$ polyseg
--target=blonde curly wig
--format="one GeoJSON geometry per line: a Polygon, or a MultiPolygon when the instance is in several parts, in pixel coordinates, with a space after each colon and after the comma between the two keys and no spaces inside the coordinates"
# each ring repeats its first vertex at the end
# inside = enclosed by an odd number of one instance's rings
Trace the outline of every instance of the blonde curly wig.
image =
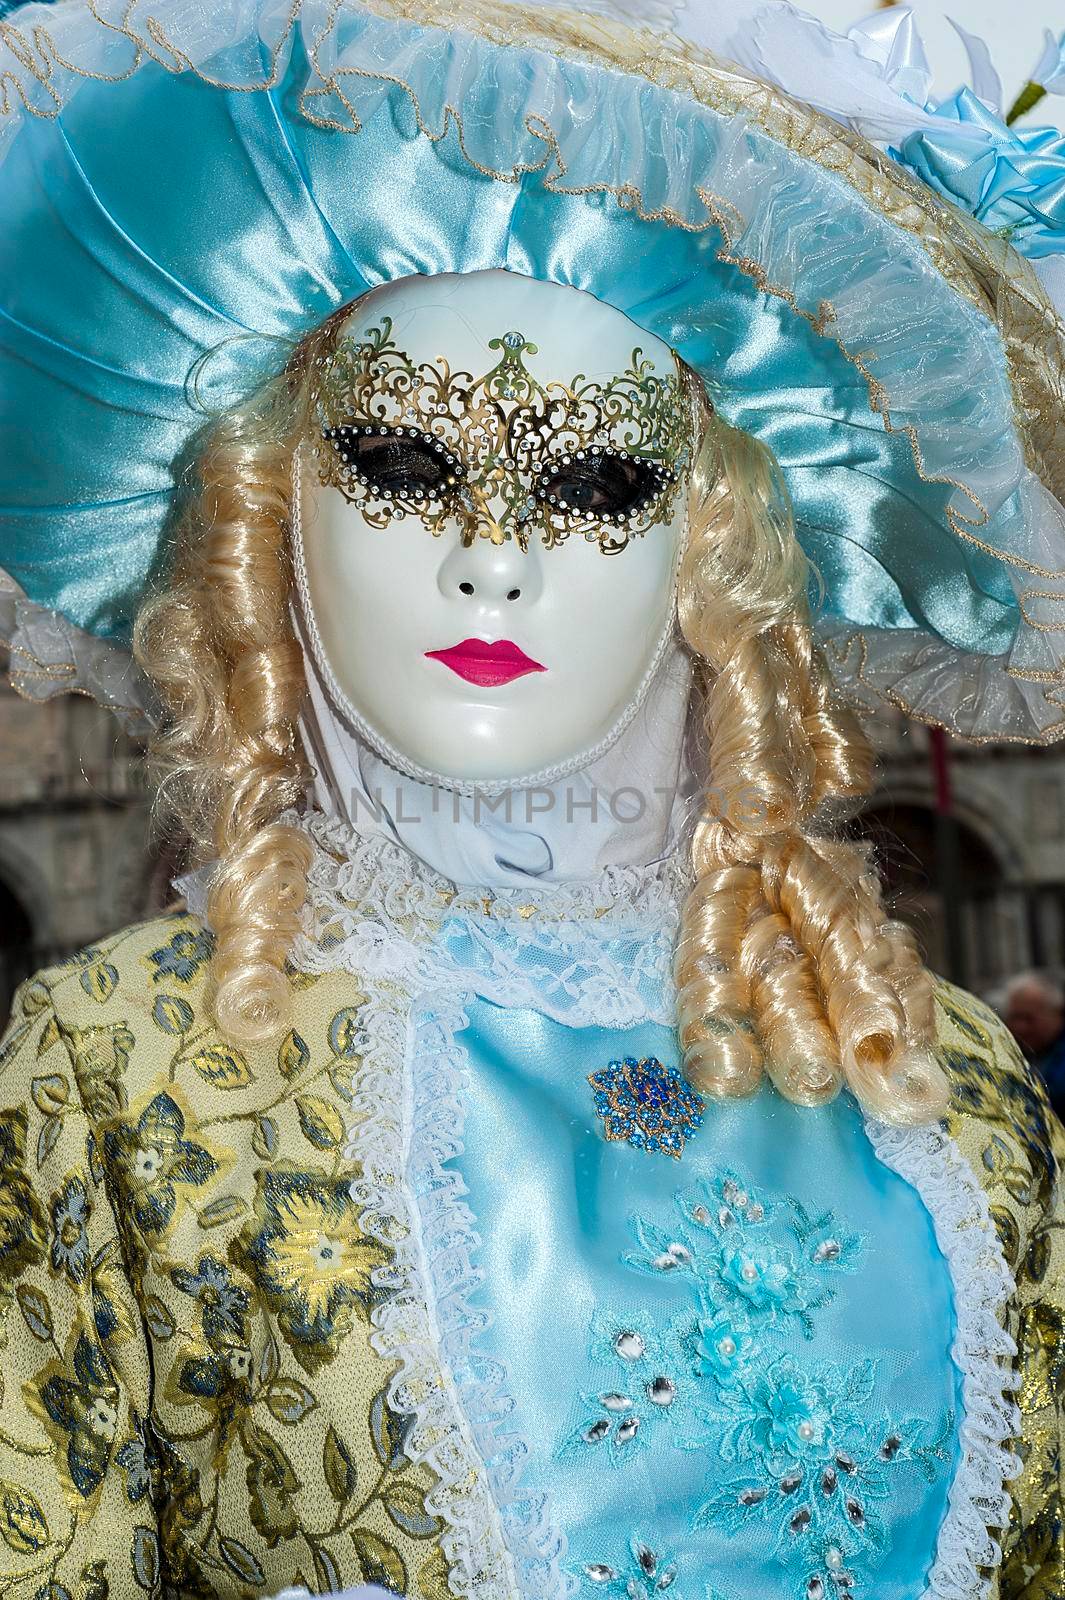
{"type": "Polygon", "coordinates": [[[292,575],[288,537],[293,453],[309,422],[311,369],[335,337],[338,313],[301,343],[285,371],[246,403],[221,416],[210,429],[189,474],[191,491],[175,531],[175,561],[168,586],[144,603],[134,629],[134,653],[155,686],[164,717],[151,754],[160,779],[159,809],[189,837],[197,861],[217,859],[208,899],[208,916],[216,941],[211,967],[217,1024],[234,1041],[266,1041],[282,1031],[292,1004],[285,964],[305,897],[311,846],[302,833],[277,819],[305,796],[309,773],[297,727],[305,686],[302,655],[288,615],[292,575]]]}
{"type": "Polygon", "coordinates": [[[831,1099],[845,1082],[868,1110],[897,1123],[923,1122],[943,1114],[948,1086],[934,1054],[933,986],[909,928],[887,917],[867,847],[839,836],[839,813],[872,789],[874,754],[855,713],[837,699],[823,654],[814,638],[808,603],[809,567],[795,536],[790,503],[775,459],[766,446],[711,415],[706,420],[690,487],[689,536],[680,571],[678,605],[681,630],[706,673],[705,714],[711,783],[691,847],[695,884],[684,909],[676,960],[680,1036],[689,1077],[702,1092],[723,1098],[751,1094],[766,1070],[785,1097],[810,1106],[831,1099]]]}
{"type": "MultiPolygon", "coordinates": [[[[874,761],[857,718],[836,700],[825,661],[813,635],[807,599],[809,569],[796,539],[786,491],[771,452],[715,415],[697,378],[689,372],[702,433],[690,487],[689,537],[679,574],[679,625],[702,670],[711,784],[692,845],[694,884],[684,909],[676,960],[680,1035],[690,1079],[704,1094],[725,1098],[750,1095],[766,1071],[785,1097],[809,1106],[829,1100],[845,1082],[868,1109],[896,1123],[927,1121],[943,1111],[946,1083],[934,1058],[932,986],[908,929],[886,917],[875,872],[863,847],[840,836],[832,813],[870,791],[874,761]]],[[[200,859],[217,859],[207,909],[217,940],[212,963],[216,1021],[234,1042],[269,1040],[285,1028],[292,1002],[285,967],[305,897],[310,848],[304,834],[278,820],[305,795],[309,775],[296,724],[305,688],[302,657],[289,616],[291,463],[296,444],[309,431],[311,374],[353,307],[347,305],[302,342],[283,374],[210,428],[191,473],[191,494],[176,532],[176,560],[170,583],[144,605],[134,637],[138,659],[155,684],[165,717],[152,751],[161,775],[161,802],[191,839],[200,859]]]]}

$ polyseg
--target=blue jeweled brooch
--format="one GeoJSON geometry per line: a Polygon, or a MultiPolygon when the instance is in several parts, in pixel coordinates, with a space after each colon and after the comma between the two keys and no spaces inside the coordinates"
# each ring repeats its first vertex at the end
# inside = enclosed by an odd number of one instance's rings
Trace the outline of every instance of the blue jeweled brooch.
{"type": "Polygon", "coordinates": [[[661,1152],[679,1159],[686,1141],[702,1124],[705,1103],[676,1068],[666,1067],[653,1056],[638,1061],[634,1058],[611,1061],[604,1070],[587,1075],[594,1090],[597,1114],[603,1118],[605,1136],[608,1141],[625,1141],[635,1148],[651,1153],[661,1152]]]}

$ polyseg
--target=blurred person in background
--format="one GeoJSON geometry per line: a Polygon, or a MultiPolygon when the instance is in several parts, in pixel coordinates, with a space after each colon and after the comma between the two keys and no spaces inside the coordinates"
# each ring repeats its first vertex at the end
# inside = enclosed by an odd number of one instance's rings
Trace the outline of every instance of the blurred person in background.
{"type": "Polygon", "coordinates": [[[1065,976],[1054,971],[1030,970],[1017,975],[1007,986],[1003,1014],[1007,1025],[1030,1062],[1043,1079],[1054,1110],[1059,1117],[1065,1117],[1065,976]]]}

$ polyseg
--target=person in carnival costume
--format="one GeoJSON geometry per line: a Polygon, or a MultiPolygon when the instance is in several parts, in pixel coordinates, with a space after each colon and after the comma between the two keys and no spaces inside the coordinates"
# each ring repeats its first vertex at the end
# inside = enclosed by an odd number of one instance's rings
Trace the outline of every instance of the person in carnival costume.
{"type": "Polygon", "coordinates": [[[153,728],[164,802],[199,852],[180,913],[119,933],[24,985],[1,1053],[0,1595],[15,1600],[330,1594],[361,1586],[433,1600],[607,1596],[685,1600],[1050,1600],[1065,1593],[1061,1415],[1065,1278],[1060,1125],[995,1017],[923,969],[911,934],[885,913],[872,860],[841,828],[873,777],[854,702],[879,696],[968,738],[1052,741],[1063,732],[1065,330],[1051,302],[1057,148],[1013,135],[977,93],[936,110],[906,13],[837,37],[777,0],[680,16],[480,0],[229,0],[223,5],[66,0],[16,9],[0,26],[0,556],[13,681],[32,697],[78,687],[153,728]]]}

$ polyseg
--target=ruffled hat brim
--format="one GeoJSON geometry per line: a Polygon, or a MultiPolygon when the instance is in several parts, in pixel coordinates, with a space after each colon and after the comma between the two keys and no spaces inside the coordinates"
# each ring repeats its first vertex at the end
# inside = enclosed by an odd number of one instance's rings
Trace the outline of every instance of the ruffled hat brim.
{"type": "Polygon", "coordinates": [[[27,5],[0,27],[0,202],[6,241],[0,264],[0,561],[35,605],[53,609],[73,626],[120,642],[165,547],[178,463],[197,427],[284,363],[294,340],[367,287],[410,274],[504,268],[590,291],[672,346],[701,374],[722,414],[770,443],[788,479],[800,535],[823,588],[818,619],[841,681],[974,738],[1053,739],[1065,730],[1065,553],[1062,324],[1023,259],[843,127],[681,38],[541,5],[315,0],[282,9],[236,0],[206,16],[174,1],[109,10],[68,0],[61,6],[27,5]]]}

